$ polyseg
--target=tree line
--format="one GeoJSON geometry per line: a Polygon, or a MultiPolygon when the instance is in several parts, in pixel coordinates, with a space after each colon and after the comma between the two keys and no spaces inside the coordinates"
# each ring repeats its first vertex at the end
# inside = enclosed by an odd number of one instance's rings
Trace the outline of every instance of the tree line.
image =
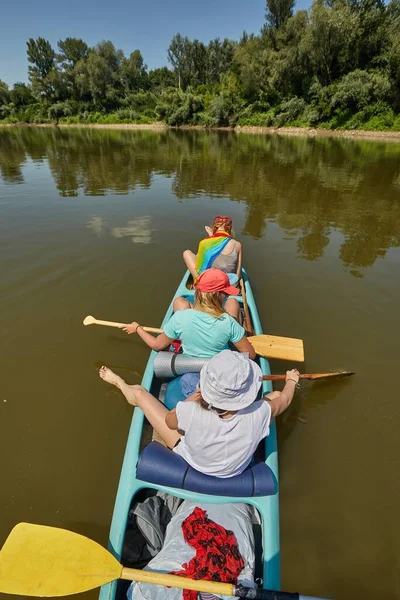
{"type": "Polygon", "coordinates": [[[222,126],[248,125],[265,126],[311,126],[333,128],[400,129],[400,0],[392,0],[387,4],[382,0],[314,0],[310,10],[294,10],[294,0],[267,0],[265,21],[258,35],[244,33],[239,41],[215,39],[206,44],[177,33],[172,39],[167,52],[169,66],[148,70],[139,49],[127,56],[110,41],[103,41],[91,48],[81,39],[67,38],[58,42],[56,50],[45,38],[28,39],[27,46],[29,84],[18,82],[10,88],[0,80],[0,119],[10,122],[125,123],[148,123],[161,120],[172,126],[187,125],[222,126]]]}

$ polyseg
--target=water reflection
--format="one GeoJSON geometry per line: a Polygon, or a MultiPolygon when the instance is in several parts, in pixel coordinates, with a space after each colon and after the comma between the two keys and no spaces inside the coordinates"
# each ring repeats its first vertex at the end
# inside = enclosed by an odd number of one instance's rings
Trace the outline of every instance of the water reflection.
{"type": "Polygon", "coordinates": [[[127,221],[126,225],[110,228],[104,218],[100,216],[92,216],[88,223],[86,224],[86,228],[93,232],[98,237],[102,237],[105,233],[109,233],[111,236],[116,238],[131,237],[133,243],[147,244],[151,243],[153,230],[151,226],[151,216],[144,216],[127,221]]]}
{"type": "MultiPolygon", "coordinates": [[[[298,256],[313,262],[323,256],[335,230],[342,238],[338,254],[344,266],[355,276],[363,276],[359,269],[371,266],[392,247],[399,245],[400,236],[399,169],[400,144],[329,139],[287,138],[276,136],[237,135],[224,132],[170,131],[157,132],[78,129],[12,129],[0,130],[0,172],[4,184],[23,183],[23,166],[27,159],[41,162],[47,160],[60,196],[68,197],[80,194],[100,196],[110,193],[128,194],[138,186],[149,188],[155,175],[170,176],[172,190],[178,199],[189,199],[203,194],[226,197],[246,204],[246,221],[242,234],[258,239],[264,235],[268,219],[277,222],[286,235],[296,240],[298,256]]],[[[111,228],[110,233],[116,237],[131,236],[134,243],[149,243],[151,239],[150,217],[142,217],[141,221],[130,221],[124,225],[111,228]]],[[[105,233],[107,226],[100,216],[93,216],[87,227],[99,236],[105,233]]]]}
{"type": "Polygon", "coordinates": [[[147,244],[151,242],[152,238],[151,236],[152,232],[150,225],[151,220],[150,216],[144,216],[139,218],[131,220],[127,222],[126,226],[120,227],[115,227],[111,229],[111,235],[116,238],[127,237],[131,237],[133,243],[142,243],[147,244]]]}
{"type": "Polygon", "coordinates": [[[105,232],[106,232],[107,228],[107,223],[105,219],[99,216],[93,216],[89,221],[86,226],[86,228],[93,232],[97,237],[102,237],[105,232]]]}

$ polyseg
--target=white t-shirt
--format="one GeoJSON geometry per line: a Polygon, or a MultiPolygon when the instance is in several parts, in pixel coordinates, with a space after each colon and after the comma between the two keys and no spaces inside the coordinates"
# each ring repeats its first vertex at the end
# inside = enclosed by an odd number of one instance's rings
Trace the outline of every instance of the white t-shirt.
{"type": "Polygon", "coordinates": [[[269,403],[264,400],[258,400],[246,408],[237,412],[234,416],[224,419],[220,417],[212,410],[203,409],[197,401],[179,402],[176,407],[176,413],[178,421],[178,428],[185,433],[180,442],[173,450],[180,455],[195,469],[206,474],[223,478],[231,477],[240,474],[250,463],[254,453],[260,441],[269,434],[269,426],[271,418],[271,409],[269,403]]]}

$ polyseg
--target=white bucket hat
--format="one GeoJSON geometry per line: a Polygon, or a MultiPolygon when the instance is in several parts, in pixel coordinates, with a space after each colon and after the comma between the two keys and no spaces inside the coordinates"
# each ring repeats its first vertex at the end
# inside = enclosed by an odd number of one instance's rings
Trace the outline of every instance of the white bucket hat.
{"type": "Polygon", "coordinates": [[[228,350],[224,350],[212,358],[207,364],[202,367],[200,374],[200,389],[203,398],[211,407],[229,411],[235,411],[243,409],[253,403],[256,398],[262,382],[262,373],[260,368],[253,360],[249,359],[248,354],[228,350]]]}

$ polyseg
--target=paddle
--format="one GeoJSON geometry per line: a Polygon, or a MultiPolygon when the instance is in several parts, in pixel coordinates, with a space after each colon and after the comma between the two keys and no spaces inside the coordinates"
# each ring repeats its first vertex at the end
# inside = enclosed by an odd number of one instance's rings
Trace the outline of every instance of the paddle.
{"type": "MultiPolygon", "coordinates": [[[[304,350],[303,341],[300,339],[260,334],[262,335],[251,336],[247,338],[253,346],[257,354],[264,357],[301,362],[304,362],[304,350]]],[[[122,323],[99,320],[91,316],[87,316],[82,323],[86,326],[93,324],[120,328],[128,326],[122,323]]],[[[162,329],[147,327],[143,327],[144,330],[153,333],[162,333],[162,329]]]]}
{"type": "Polygon", "coordinates": [[[81,535],[63,529],[26,523],[19,523],[13,528],[0,553],[0,593],[45,597],[64,596],[84,592],[106,584],[118,579],[142,582],[224,595],[265,600],[299,600],[304,597],[297,594],[291,594],[246,588],[230,584],[201,580],[193,580],[174,575],[156,572],[125,568],[106,550],[95,542],[81,535]]]}
{"type": "MultiPolygon", "coordinates": [[[[125,327],[129,324],[99,320],[89,315],[83,321],[83,325],[87,326],[93,324],[107,326],[120,328],[125,327]]],[[[163,331],[162,329],[143,326],[140,327],[144,330],[150,333],[162,333],[163,331]]]]}
{"type": "MultiPolygon", "coordinates": [[[[341,372],[330,372],[326,373],[306,374],[300,374],[299,378],[302,379],[311,380],[331,378],[338,378],[350,376],[354,375],[356,373],[352,372],[343,371],[341,372]]],[[[276,375],[264,375],[262,380],[276,381],[283,380],[287,379],[285,374],[278,374],[276,375]]]]}
{"type": "Polygon", "coordinates": [[[247,338],[254,348],[258,355],[270,358],[300,362],[304,362],[304,349],[303,340],[299,339],[261,334],[262,335],[251,336],[247,338]]]}
{"type": "Polygon", "coordinates": [[[252,325],[250,314],[247,302],[247,298],[246,294],[245,285],[242,278],[241,280],[240,278],[240,285],[243,304],[244,314],[244,323],[245,329],[251,333],[252,334],[254,334],[254,329],[252,325]]]}

